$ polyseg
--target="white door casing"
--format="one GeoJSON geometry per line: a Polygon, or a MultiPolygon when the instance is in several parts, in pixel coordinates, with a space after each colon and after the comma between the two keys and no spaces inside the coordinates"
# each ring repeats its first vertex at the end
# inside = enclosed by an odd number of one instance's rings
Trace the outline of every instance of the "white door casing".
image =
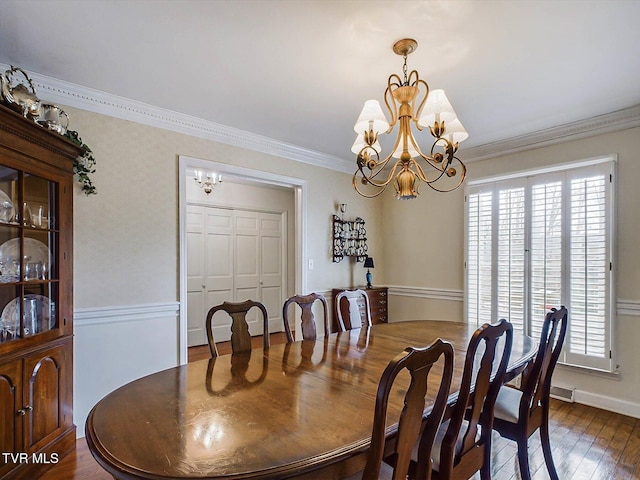
{"type": "Polygon", "coordinates": [[[180,278],[180,318],[178,327],[179,333],[178,338],[179,360],[180,364],[186,364],[188,360],[188,329],[187,300],[188,296],[187,279],[187,182],[193,182],[193,169],[202,169],[211,170],[222,175],[250,182],[257,185],[272,186],[291,188],[294,194],[294,216],[288,220],[293,222],[294,234],[293,244],[287,247],[293,249],[294,259],[294,291],[299,292],[307,292],[307,271],[303,266],[307,263],[306,240],[307,204],[307,183],[304,179],[243,167],[228,163],[215,162],[198,158],[179,155],[179,166],[180,254],[179,274],[180,278]]]}

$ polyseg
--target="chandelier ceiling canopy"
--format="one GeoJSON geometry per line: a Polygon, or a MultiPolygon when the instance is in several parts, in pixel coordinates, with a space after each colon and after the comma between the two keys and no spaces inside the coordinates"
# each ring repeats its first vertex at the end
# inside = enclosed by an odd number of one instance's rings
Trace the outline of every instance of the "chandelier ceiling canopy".
{"type": "Polygon", "coordinates": [[[466,139],[468,135],[447,98],[443,90],[429,90],[428,84],[420,78],[416,69],[407,74],[407,56],[417,49],[417,42],[412,39],[403,39],[394,44],[393,51],[404,58],[402,78],[395,73],[389,77],[384,99],[391,120],[387,121],[378,100],[367,100],[354,127],[357,136],[351,150],[357,155],[357,169],[353,177],[353,185],[357,192],[366,197],[379,196],[392,181],[398,199],[413,199],[419,194],[419,186],[422,181],[436,191],[447,192],[458,188],[466,176],[466,166],[455,156],[459,143],[466,139]],[[397,123],[398,127],[397,137],[390,153],[381,159],[381,146],[378,139],[380,133],[392,133],[397,123]],[[427,154],[421,150],[412,132],[412,123],[416,130],[428,129],[434,139],[427,154]],[[392,165],[391,158],[396,160],[392,165]]]}

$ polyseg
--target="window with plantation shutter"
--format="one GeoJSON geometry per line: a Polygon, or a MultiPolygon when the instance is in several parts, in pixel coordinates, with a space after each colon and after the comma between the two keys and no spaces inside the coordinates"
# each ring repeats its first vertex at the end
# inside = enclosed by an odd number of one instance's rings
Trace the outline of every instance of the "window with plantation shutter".
{"type": "Polygon", "coordinates": [[[608,371],[614,370],[612,335],[615,315],[613,275],[613,238],[615,225],[614,178],[615,158],[608,157],[498,178],[470,182],[466,188],[465,314],[468,322],[479,325],[506,317],[517,330],[538,338],[546,312],[551,308],[565,305],[569,312],[569,326],[561,363],[608,371]]]}
{"type": "Polygon", "coordinates": [[[490,192],[478,192],[468,196],[467,213],[468,222],[467,237],[467,247],[468,251],[467,262],[467,294],[469,315],[480,323],[490,322],[491,318],[492,296],[491,292],[492,272],[491,254],[492,244],[492,197],[490,192]]]}

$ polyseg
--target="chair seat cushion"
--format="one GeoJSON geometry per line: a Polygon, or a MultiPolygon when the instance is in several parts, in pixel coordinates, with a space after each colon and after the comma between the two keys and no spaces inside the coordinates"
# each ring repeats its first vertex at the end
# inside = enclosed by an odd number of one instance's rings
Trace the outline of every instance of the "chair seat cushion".
{"type": "Polygon", "coordinates": [[[522,392],[515,388],[514,388],[504,386],[500,388],[494,408],[494,417],[511,423],[518,423],[520,403],[522,396],[522,392]]]}
{"type": "MultiPolygon", "coordinates": [[[[441,424],[435,438],[431,453],[432,463],[432,470],[439,471],[442,442],[449,426],[450,420],[447,420],[441,424]]],[[[455,451],[457,455],[462,448],[463,437],[468,427],[468,421],[464,419],[456,440],[455,451]]],[[[480,440],[481,434],[481,426],[478,426],[478,431],[476,437],[476,442],[480,440]]],[[[412,458],[417,461],[417,448],[415,448],[413,453],[412,458]]]]}

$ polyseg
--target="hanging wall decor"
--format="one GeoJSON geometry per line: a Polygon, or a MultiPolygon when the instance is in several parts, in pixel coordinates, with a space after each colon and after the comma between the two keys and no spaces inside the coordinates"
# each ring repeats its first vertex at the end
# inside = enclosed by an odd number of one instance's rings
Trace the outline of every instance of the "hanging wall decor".
{"type": "Polygon", "coordinates": [[[367,251],[365,221],[359,217],[352,221],[342,219],[336,215],[333,215],[333,262],[338,263],[346,256],[355,257],[356,262],[364,262],[367,256],[367,251]]]}

